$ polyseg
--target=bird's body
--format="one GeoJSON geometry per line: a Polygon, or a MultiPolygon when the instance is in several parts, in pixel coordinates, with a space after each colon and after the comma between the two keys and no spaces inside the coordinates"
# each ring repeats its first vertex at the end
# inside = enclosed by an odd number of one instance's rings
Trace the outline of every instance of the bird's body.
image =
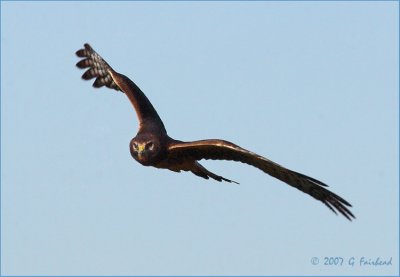
{"type": "Polygon", "coordinates": [[[89,68],[81,77],[87,80],[96,78],[93,87],[100,87],[105,86],[109,88],[121,91],[127,95],[136,112],[139,122],[139,129],[137,134],[130,142],[129,146],[132,157],[142,165],[171,170],[175,172],[189,171],[198,176],[207,179],[211,178],[219,181],[236,182],[213,173],[204,168],[198,161],[204,159],[237,161],[251,165],[276,178],[292,186],[322,202],[334,212],[338,211],[350,220],[355,217],[346,206],[352,207],[346,200],[326,189],[327,185],[309,176],[290,170],[259,155],[249,151],[225,140],[214,139],[185,142],[173,139],[168,136],[165,126],[152,104],[136,84],[127,77],[115,71],[86,43],[85,48],[77,51],[77,57],[85,58],[77,63],[78,68],[89,68]]]}

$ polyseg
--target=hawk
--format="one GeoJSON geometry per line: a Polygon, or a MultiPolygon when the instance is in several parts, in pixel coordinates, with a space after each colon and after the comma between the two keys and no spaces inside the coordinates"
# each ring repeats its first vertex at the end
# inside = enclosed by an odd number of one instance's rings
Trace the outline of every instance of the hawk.
{"type": "Polygon", "coordinates": [[[129,147],[131,155],[136,161],[145,166],[152,166],[157,168],[168,169],[175,172],[189,171],[198,176],[207,179],[211,178],[220,182],[225,181],[231,183],[237,182],[212,173],[198,162],[203,159],[238,161],[251,165],[322,202],[334,213],[338,212],[351,221],[356,218],[349,209],[352,205],[336,194],[326,189],[327,185],[316,179],[286,168],[264,157],[243,148],[231,142],[219,139],[210,139],[186,142],[174,139],[168,136],[166,129],[157,112],[149,100],[136,84],[127,77],[117,72],[88,44],[84,44],[84,48],[77,51],[76,55],[82,59],[76,64],[79,69],[89,68],[81,77],[86,80],[95,79],[93,85],[96,89],[104,86],[122,92],[128,97],[136,112],[139,123],[137,135],[130,141],[129,147]]]}

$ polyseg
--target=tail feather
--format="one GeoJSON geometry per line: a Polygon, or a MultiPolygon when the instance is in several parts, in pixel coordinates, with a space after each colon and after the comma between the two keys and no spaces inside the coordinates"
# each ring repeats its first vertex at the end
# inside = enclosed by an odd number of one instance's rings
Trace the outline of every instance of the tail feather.
{"type": "Polygon", "coordinates": [[[209,171],[199,163],[197,162],[195,163],[196,167],[192,169],[191,168],[191,172],[196,175],[203,178],[208,179],[211,177],[211,178],[220,182],[222,181],[226,181],[226,182],[239,184],[238,182],[231,180],[215,174],[209,171]]]}

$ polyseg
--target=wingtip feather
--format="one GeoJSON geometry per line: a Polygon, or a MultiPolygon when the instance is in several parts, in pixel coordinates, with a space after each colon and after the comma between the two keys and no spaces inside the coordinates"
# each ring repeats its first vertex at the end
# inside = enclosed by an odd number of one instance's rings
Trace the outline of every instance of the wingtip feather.
{"type": "Polygon", "coordinates": [[[77,67],[83,69],[91,66],[91,64],[92,64],[90,59],[84,59],[82,60],[77,63],[76,64],[77,67]]]}
{"type": "Polygon", "coordinates": [[[89,80],[95,77],[92,71],[92,69],[87,70],[82,76],[82,79],[87,80],[89,80]]]}
{"type": "Polygon", "coordinates": [[[85,49],[80,49],[74,53],[79,57],[86,57],[86,54],[85,49]]]}

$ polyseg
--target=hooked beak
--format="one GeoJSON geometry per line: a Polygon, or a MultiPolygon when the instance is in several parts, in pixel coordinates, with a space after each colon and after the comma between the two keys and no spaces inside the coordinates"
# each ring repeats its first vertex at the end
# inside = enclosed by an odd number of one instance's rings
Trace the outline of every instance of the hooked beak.
{"type": "Polygon", "coordinates": [[[139,144],[138,147],[138,151],[137,151],[139,159],[141,158],[143,153],[145,149],[145,145],[143,144],[139,144]]]}

